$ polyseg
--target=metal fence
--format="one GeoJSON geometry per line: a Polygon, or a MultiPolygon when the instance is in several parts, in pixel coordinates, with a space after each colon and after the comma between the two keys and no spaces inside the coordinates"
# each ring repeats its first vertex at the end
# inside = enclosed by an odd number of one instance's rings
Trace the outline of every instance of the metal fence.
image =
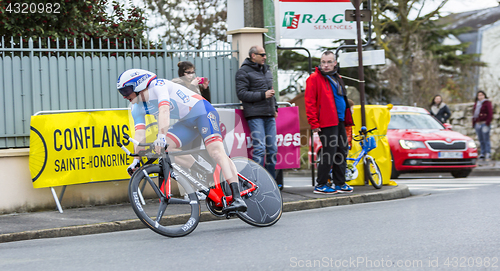
{"type": "Polygon", "coordinates": [[[146,69],[156,73],[161,78],[171,79],[177,77],[177,62],[182,61],[190,61],[196,66],[196,75],[210,79],[211,103],[231,103],[238,102],[235,89],[235,75],[238,69],[238,58],[233,56],[236,51],[226,49],[220,50],[171,50],[164,42],[153,47],[149,41],[145,46],[142,41],[124,40],[98,40],[89,42],[72,40],[33,40],[20,37],[15,39],[2,37],[0,47],[0,86],[2,90],[0,98],[0,148],[29,147],[30,117],[39,111],[115,108],[127,107],[129,103],[116,92],[116,80],[123,71],[132,68],[146,69]]]}

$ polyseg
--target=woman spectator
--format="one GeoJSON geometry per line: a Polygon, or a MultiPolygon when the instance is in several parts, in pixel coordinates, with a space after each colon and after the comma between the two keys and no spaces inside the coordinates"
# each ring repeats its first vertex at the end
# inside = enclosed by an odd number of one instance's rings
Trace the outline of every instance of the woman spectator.
{"type": "Polygon", "coordinates": [[[435,95],[430,105],[430,111],[431,115],[435,117],[437,119],[443,124],[448,120],[451,115],[451,113],[447,105],[443,102],[442,101],[442,97],[439,95],[435,95]]]}
{"type": "Polygon", "coordinates": [[[473,109],[473,126],[476,131],[480,145],[480,151],[481,153],[479,157],[488,160],[491,158],[490,153],[490,124],[493,118],[492,104],[489,100],[485,92],[481,90],[477,92],[473,109]]]}
{"type": "Polygon", "coordinates": [[[195,72],[195,66],[191,62],[187,61],[182,61],[177,64],[178,68],[178,73],[179,77],[172,79],[172,82],[182,85],[199,94],[209,102],[211,102],[210,99],[209,80],[203,77],[196,77],[195,72]]]}

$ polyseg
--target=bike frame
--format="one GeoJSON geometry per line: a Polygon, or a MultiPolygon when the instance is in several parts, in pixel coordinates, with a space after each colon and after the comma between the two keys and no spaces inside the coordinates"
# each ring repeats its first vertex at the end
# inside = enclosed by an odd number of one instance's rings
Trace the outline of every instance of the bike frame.
{"type": "Polygon", "coordinates": [[[368,144],[364,143],[361,144],[368,136],[362,136],[364,137],[360,140],[356,140],[359,141],[361,146],[361,151],[356,158],[351,158],[347,157],[346,160],[353,161],[354,161],[353,165],[355,169],[359,163],[368,153],[368,144]]]}
{"type": "MultiPolygon", "coordinates": [[[[194,187],[199,189],[203,193],[211,200],[213,201],[216,207],[226,207],[229,203],[233,201],[233,196],[224,194],[220,180],[221,167],[217,164],[213,167],[212,176],[214,178],[215,188],[208,188],[194,177],[183,169],[180,165],[171,162],[170,155],[175,156],[191,154],[194,151],[180,151],[169,154],[165,149],[161,155],[160,165],[163,171],[163,181],[160,178],[159,187],[157,187],[149,177],[147,182],[152,182],[151,185],[155,190],[159,188],[159,192],[168,200],[170,200],[171,190],[171,178],[175,177],[170,170],[174,169],[191,183],[194,187]],[[165,176],[167,176],[165,182],[165,176]]],[[[146,165],[154,163],[159,157],[152,151],[153,145],[149,144],[140,143],[129,137],[124,137],[138,146],[148,147],[151,149],[139,151],[139,154],[132,154],[127,149],[122,146],[120,146],[129,156],[142,157],[147,157],[148,161],[143,164],[138,170],[140,170],[146,165]]],[[[250,185],[250,187],[239,192],[241,196],[250,195],[259,187],[238,172],[238,179],[243,182],[244,185],[250,185]]],[[[139,195],[142,201],[144,202],[142,195],[139,195]]],[[[146,173],[145,176],[149,176],[146,173]]]]}
{"type": "Polygon", "coordinates": [[[362,149],[360,153],[357,157],[358,158],[351,158],[347,157],[346,160],[350,161],[354,161],[353,165],[354,169],[364,157],[367,153],[365,148],[366,147],[362,146],[362,149]]]}
{"type": "MultiPolygon", "coordinates": [[[[230,195],[225,196],[220,180],[220,176],[221,168],[218,164],[214,167],[214,171],[212,173],[212,177],[214,178],[215,188],[208,188],[190,174],[183,169],[179,165],[172,163],[172,168],[182,175],[195,187],[196,187],[210,199],[214,202],[215,206],[220,207],[226,207],[228,202],[232,202],[234,196],[230,195]]],[[[255,184],[239,173],[237,178],[245,184],[250,184],[250,188],[240,191],[240,194],[242,197],[250,194],[258,188],[255,184]]],[[[179,155],[183,152],[176,152],[175,155],[179,155]]]]}
{"type": "Polygon", "coordinates": [[[362,149],[360,153],[356,158],[351,158],[347,157],[346,160],[350,161],[354,161],[353,166],[353,168],[357,171],[357,166],[361,160],[365,158],[365,156],[368,156],[368,138],[373,136],[368,136],[367,133],[372,131],[376,129],[377,128],[375,128],[366,132],[366,134],[363,134],[357,135],[363,137],[359,140],[357,140],[353,138],[354,141],[359,142],[360,146],[361,144],[362,149]]]}

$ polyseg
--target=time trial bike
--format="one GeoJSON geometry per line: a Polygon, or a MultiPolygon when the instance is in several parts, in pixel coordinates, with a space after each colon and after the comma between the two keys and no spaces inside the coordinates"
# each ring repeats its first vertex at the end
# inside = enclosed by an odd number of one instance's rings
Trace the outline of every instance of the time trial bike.
{"type": "Polygon", "coordinates": [[[197,226],[200,220],[201,210],[199,193],[206,195],[205,203],[208,210],[215,216],[229,218],[234,215],[250,225],[261,227],[270,226],[276,223],[281,217],[283,205],[281,193],[272,176],[261,166],[250,159],[241,157],[231,158],[237,169],[241,196],[247,205],[247,212],[223,212],[224,208],[232,202],[232,197],[229,185],[224,179],[220,166],[213,162],[206,150],[198,150],[171,152],[164,150],[159,155],[155,152],[153,143],[140,143],[127,135],[123,137],[136,145],[146,147],[135,155],[122,145],[118,144],[129,156],[138,157],[146,157],[147,161],[133,173],[130,180],[128,194],[133,210],[141,221],[152,230],[162,235],[170,237],[177,237],[184,236],[192,232],[197,226]],[[205,176],[199,172],[192,172],[171,161],[170,156],[190,155],[195,153],[200,156],[211,168],[209,176],[205,176]],[[158,164],[152,164],[157,160],[158,164]]]}

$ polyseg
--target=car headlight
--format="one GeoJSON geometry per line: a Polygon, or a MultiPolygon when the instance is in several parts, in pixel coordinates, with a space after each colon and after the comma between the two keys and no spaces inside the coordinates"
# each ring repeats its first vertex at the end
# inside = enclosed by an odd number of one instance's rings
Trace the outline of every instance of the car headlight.
{"type": "Polygon", "coordinates": [[[477,146],[474,140],[470,140],[469,142],[468,140],[468,146],[469,148],[473,148],[473,149],[477,148],[477,146]]]}
{"type": "Polygon", "coordinates": [[[400,146],[404,149],[411,149],[426,148],[425,144],[421,141],[403,140],[399,140],[400,146]]]}

